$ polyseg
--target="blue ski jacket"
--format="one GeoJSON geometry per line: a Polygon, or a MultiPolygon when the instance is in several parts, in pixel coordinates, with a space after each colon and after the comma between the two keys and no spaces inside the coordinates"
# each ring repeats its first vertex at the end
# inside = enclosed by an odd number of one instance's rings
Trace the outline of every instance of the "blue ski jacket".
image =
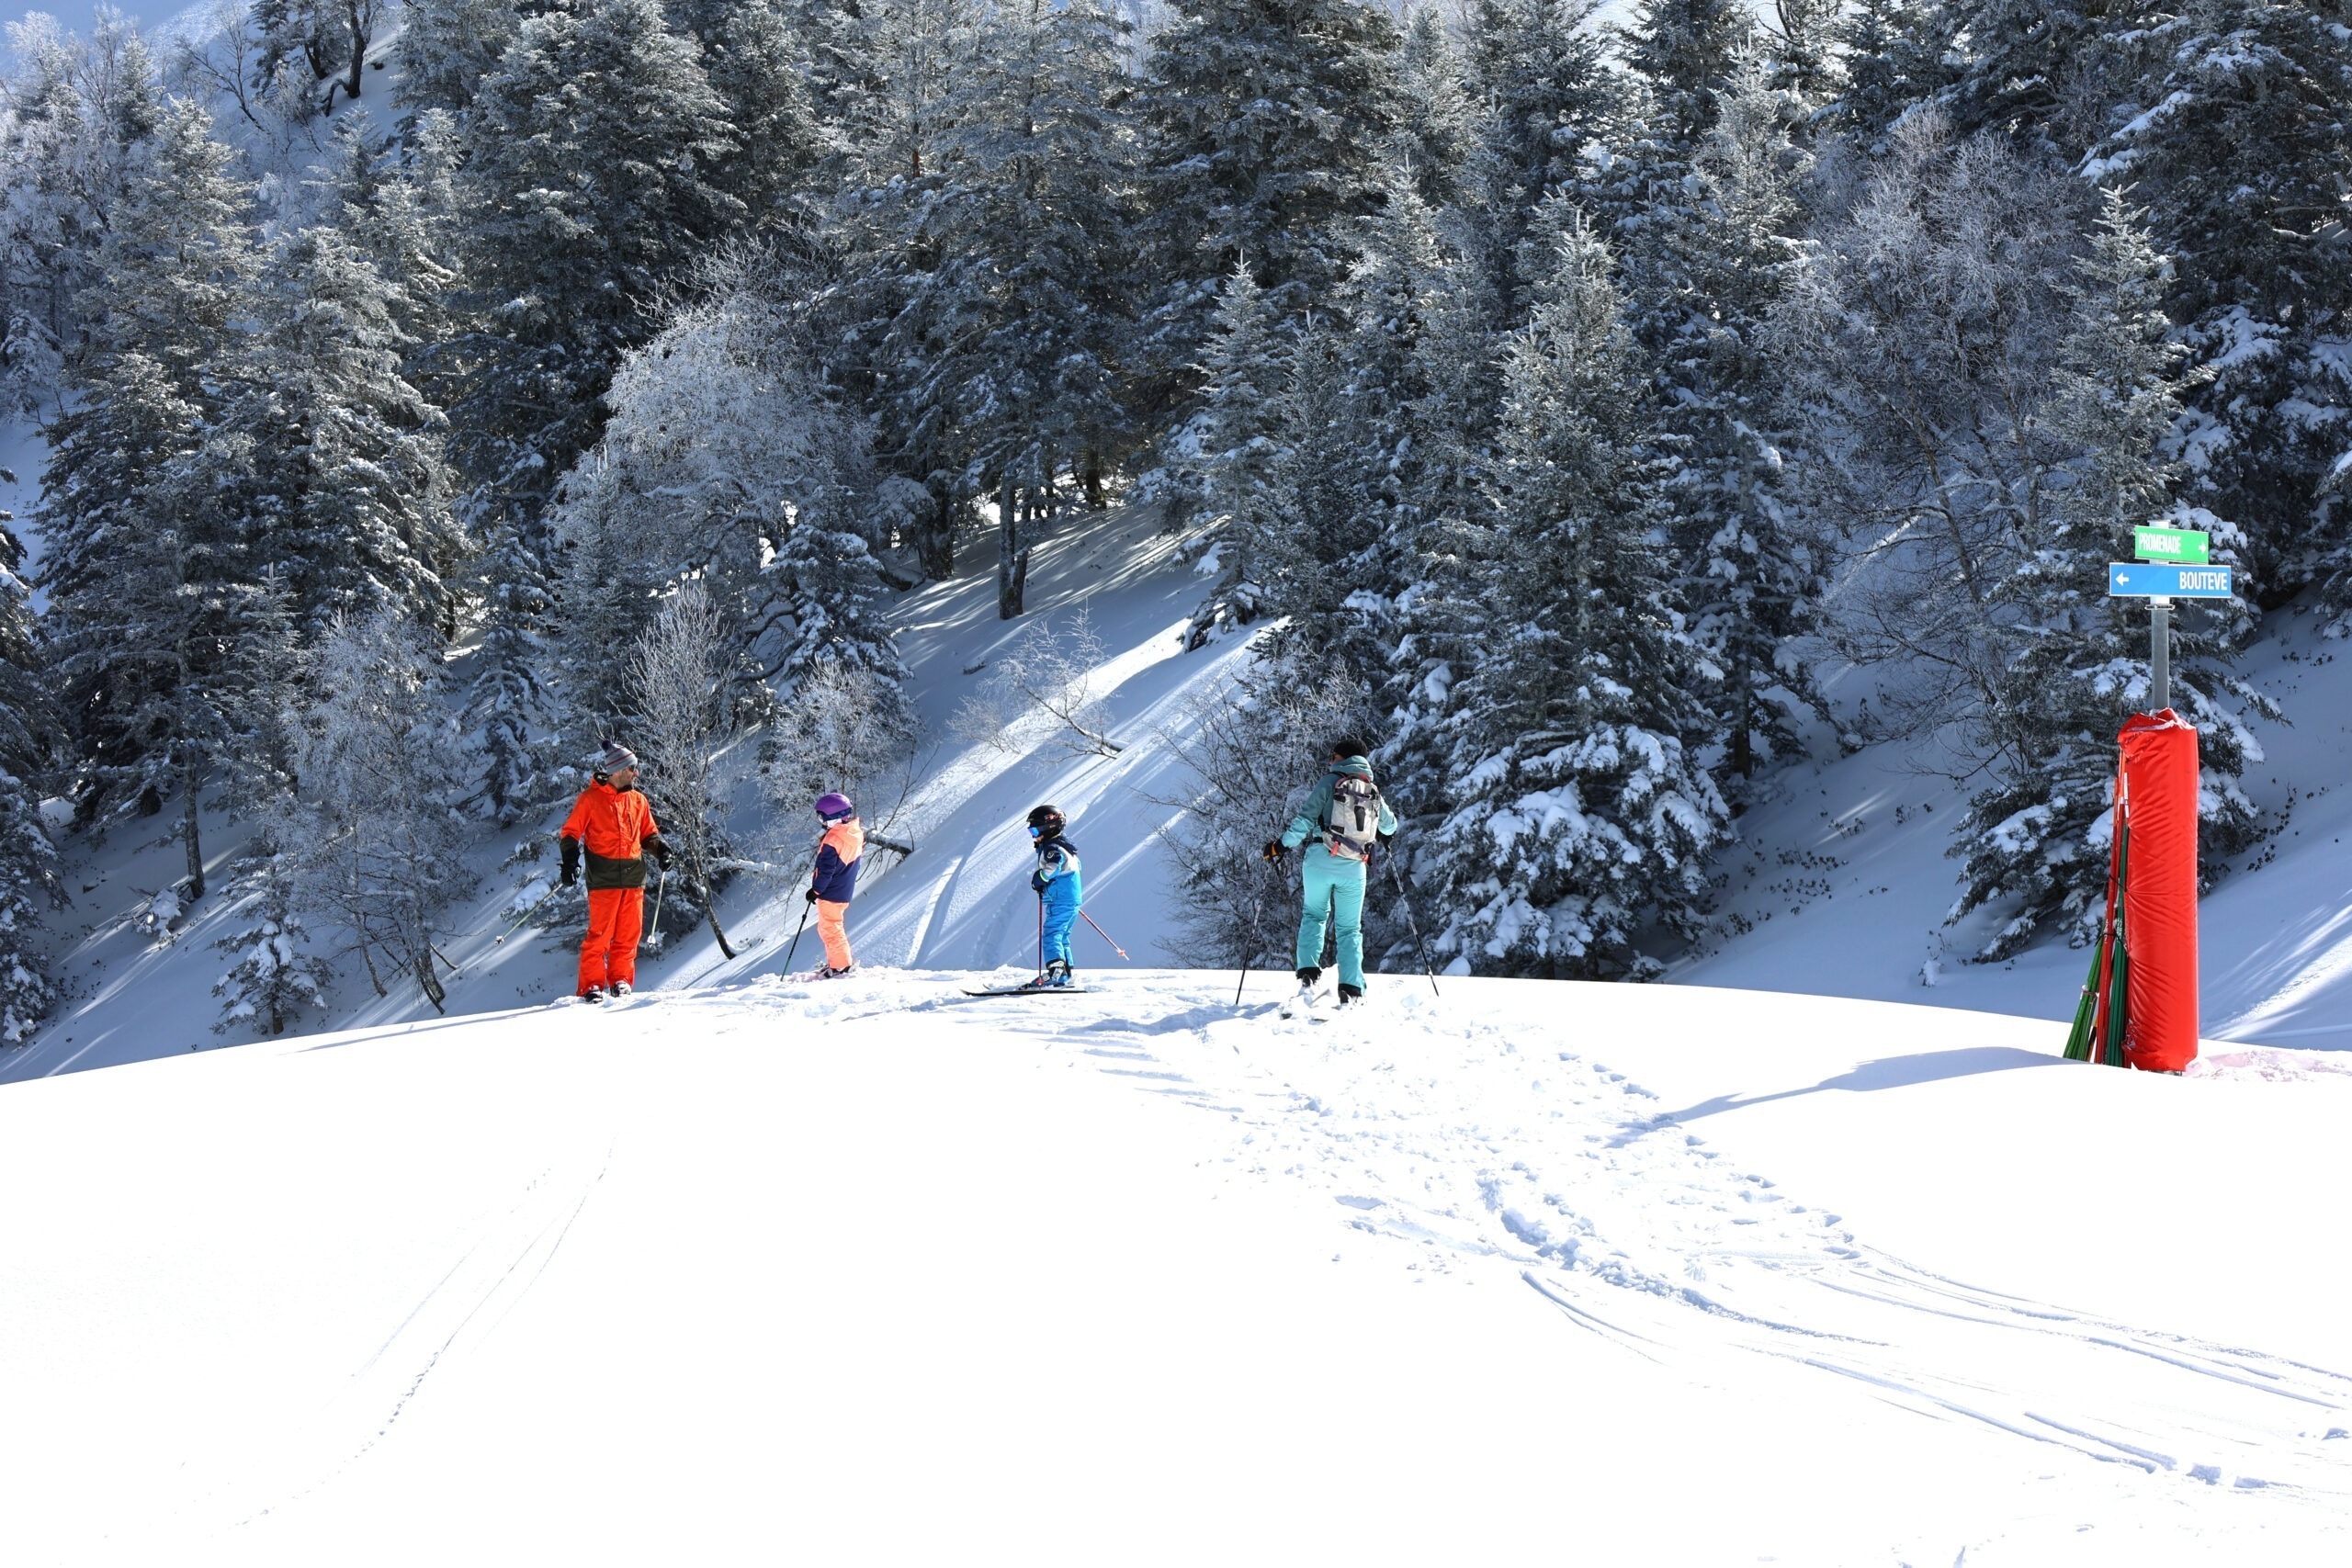
{"type": "Polygon", "coordinates": [[[1075,911],[1082,901],[1080,860],[1076,844],[1059,835],[1038,839],[1035,845],[1039,863],[1030,880],[1031,887],[1042,897],[1049,912],[1075,911]]]}

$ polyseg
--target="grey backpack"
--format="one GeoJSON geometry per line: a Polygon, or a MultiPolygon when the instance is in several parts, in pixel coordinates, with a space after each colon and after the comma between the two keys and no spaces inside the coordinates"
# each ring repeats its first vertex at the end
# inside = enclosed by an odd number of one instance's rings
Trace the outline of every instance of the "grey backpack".
{"type": "Polygon", "coordinates": [[[1368,859],[1378,837],[1381,798],[1378,789],[1371,778],[1343,773],[1333,780],[1330,803],[1323,827],[1327,851],[1341,858],[1360,861],[1368,859]]]}

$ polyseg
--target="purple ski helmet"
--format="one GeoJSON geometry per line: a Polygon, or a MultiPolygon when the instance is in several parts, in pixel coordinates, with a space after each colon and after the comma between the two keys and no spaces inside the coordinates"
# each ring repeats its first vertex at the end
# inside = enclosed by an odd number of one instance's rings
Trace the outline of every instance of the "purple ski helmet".
{"type": "Polygon", "coordinates": [[[844,795],[836,792],[829,792],[819,798],[815,804],[815,810],[821,819],[829,821],[846,818],[856,815],[854,804],[844,795]]]}

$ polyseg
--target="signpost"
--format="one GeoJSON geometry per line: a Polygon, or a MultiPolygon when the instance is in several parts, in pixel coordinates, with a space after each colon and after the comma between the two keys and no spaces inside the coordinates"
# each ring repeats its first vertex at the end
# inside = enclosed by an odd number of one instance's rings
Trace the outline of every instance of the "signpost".
{"type": "Polygon", "coordinates": [[[2229,598],[2233,591],[2233,572],[2230,567],[2180,567],[2139,562],[2109,564],[2109,596],[2156,598],[2160,601],[2174,597],[2200,598],[2229,598]]]}
{"type": "Polygon", "coordinates": [[[2210,534],[2200,531],[2173,529],[2151,526],[2139,526],[2134,529],[2134,555],[2138,559],[2188,565],[2204,565],[2210,561],[2210,534]]]}
{"type": "Polygon", "coordinates": [[[2109,563],[2108,592],[2111,597],[2144,597],[2152,600],[2151,712],[2160,713],[2170,707],[2169,677],[2169,604],[2172,597],[2229,598],[2233,591],[2232,568],[2210,566],[2210,535],[2203,531],[2143,526],[2134,529],[2135,563],[2109,563]]]}

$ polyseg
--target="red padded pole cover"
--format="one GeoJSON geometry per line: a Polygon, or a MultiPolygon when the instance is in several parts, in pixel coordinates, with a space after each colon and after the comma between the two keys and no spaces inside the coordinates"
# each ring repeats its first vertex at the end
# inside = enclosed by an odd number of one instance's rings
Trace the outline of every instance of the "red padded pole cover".
{"type": "Polygon", "coordinates": [[[2120,735],[2132,836],[2125,902],[2124,935],[2130,964],[2124,1051],[2129,1066],[2147,1070],[2180,1072],[2196,1058],[2199,1035],[2198,872],[2197,849],[2199,779],[2198,731],[2168,708],[2159,714],[2132,716],[2120,735]]]}

